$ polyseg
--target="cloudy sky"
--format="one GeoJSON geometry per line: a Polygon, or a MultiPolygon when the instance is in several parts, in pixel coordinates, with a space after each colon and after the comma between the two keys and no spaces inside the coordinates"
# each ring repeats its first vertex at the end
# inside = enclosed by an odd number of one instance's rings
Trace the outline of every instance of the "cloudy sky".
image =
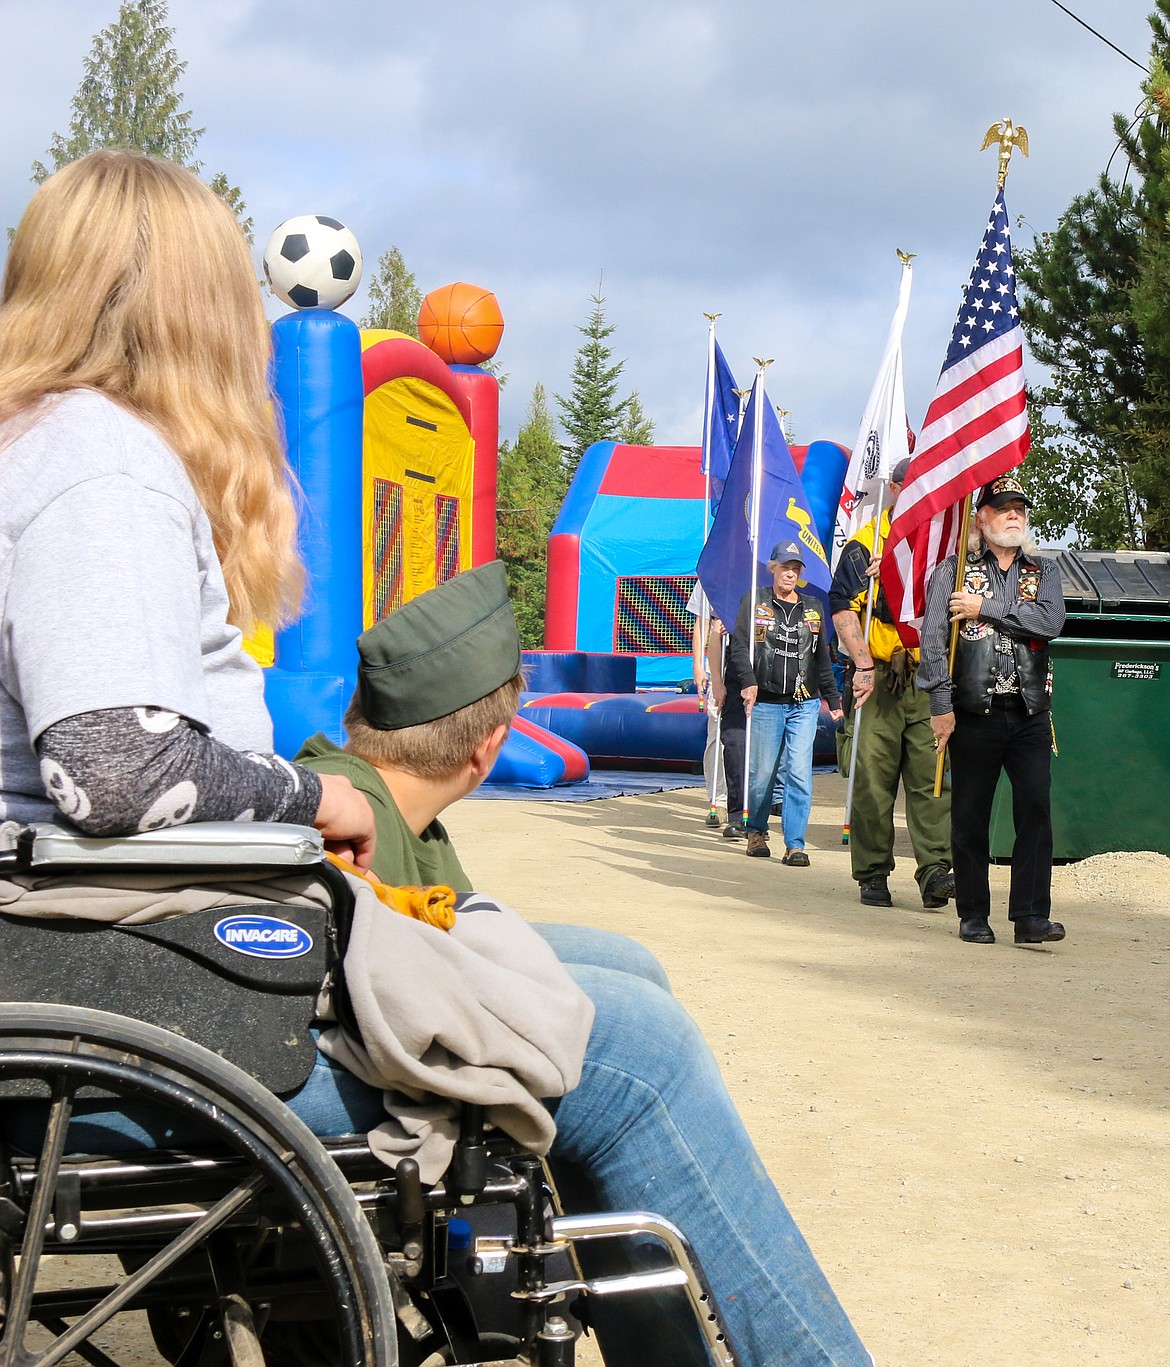
{"type": "MultiPolygon", "coordinates": [[[[721,312],[717,335],[742,385],[752,378],[751,356],[773,357],[768,394],[788,411],[798,441],[824,437],[852,444],[897,298],[897,247],[918,253],[904,349],[908,404],[915,427],[926,408],[995,188],[996,153],[978,151],[988,125],[1006,115],[1027,128],[1032,156],[1014,156],[1006,195],[1018,245],[1053,225],[1070,198],[1093,183],[1115,149],[1111,114],[1136,110],[1141,73],[1048,0],[452,0],[170,0],[186,104],[205,131],[199,155],[243,189],[261,243],[280,220],[302,211],[335,215],[355,230],[369,264],[397,244],[423,290],[465,279],[496,291],[508,326],[498,358],[507,375],[500,435],[514,437],[535,382],[565,394],[578,334],[601,276],[614,349],[664,443],[699,441],[708,312],[721,312]]],[[[114,19],[118,0],[0,0],[6,58],[0,82],[0,223],[15,223],[31,191],[29,167],[66,123],[93,34],[114,19]]],[[[1066,6],[1140,63],[1149,57],[1148,0],[1065,0],[1066,6]]],[[[361,315],[362,293],[345,310],[361,315]]]]}

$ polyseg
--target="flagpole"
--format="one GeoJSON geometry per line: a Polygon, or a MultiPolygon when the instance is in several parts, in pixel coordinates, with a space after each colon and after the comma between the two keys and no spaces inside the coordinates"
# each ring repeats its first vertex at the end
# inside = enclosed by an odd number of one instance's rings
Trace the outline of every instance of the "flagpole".
{"type": "MultiPolygon", "coordinates": [[[[965,581],[965,572],[968,544],[972,498],[969,492],[963,500],[954,590],[955,594],[961,591],[965,581]]],[[[938,746],[936,741],[937,755],[933,796],[937,799],[942,793],[945,762],[945,746],[938,746]]],[[[958,641],[959,622],[956,620],[951,622],[948,656],[948,677],[953,677],[958,641]]]]}
{"type": "MultiPolygon", "coordinates": [[[[709,324],[707,377],[705,410],[706,418],[703,435],[704,509],[701,544],[705,546],[710,526],[711,442],[714,413],[715,379],[715,324],[721,313],[703,313],[709,324]]],[[[721,756],[721,715],[717,713],[715,732],[715,759],[711,766],[709,798],[709,816],[717,813],[716,797],[721,756]]],[[[706,609],[705,594],[701,614],[702,652],[705,661],[710,630],[710,615],[706,609]]],[[[701,704],[706,713],[709,703],[705,697],[701,704]]]]}
{"type": "MultiPolygon", "coordinates": [[[[747,399],[752,391],[748,389],[734,389],[738,404],[738,408],[736,428],[736,442],[741,432],[746,409],[747,399]]],[[[747,743],[750,738],[750,716],[745,721],[745,754],[743,803],[744,813],[741,821],[746,822],[747,817],[748,785],[747,743]]],[[[727,657],[725,652],[725,677],[727,657]]],[[[728,818],[730,823],[730,804],[728,818]]]]}
{"type": "MultiPolygon", "coordinates": [[[[1023,127],[1015,125],[1006,116],[988,129],[980,150],[996,144],[998,149],[997,190],[1002,191],[1005,185],[1011,156],[1017,146],[1025,156],[1029,155],[1027,134],[1023,127]]],[[[963,500],[957,559],[954,593],[959,593],[965,584],[965,564],[968,552],[972,498],[969,492],[963,500]]],[[[938,746],[933,797],[941,797],[944,776],[946,745],[938,746]]],[[[955,620],[951,622],[948,656],[948,677],[953,677],[958,642],[959,622],[955,620]]]]}
{"type": "MultiPolygon", "coordinates": [[[[754,683],[755,600],[757,581],[760,506],[762,494],[764,396],[763,385],[764,374],[772,359],[753,358],[757,364],[755,422],[753,436],[752,515],[750,533],[752,567],[749,603],[749,660],[754,683]]],[[[743,821],[745,825],[750,815],[748,808],[749,798],[752,712],[748,711],[745,725],[745,758],[743,777],[743,821]]]]}
{"type": "MultiPolygon", "coordinates": [[[[842,832],[842,845],[848,846],[850,839],[851,813],[856,774],[859,739],[863,715],[863,704],[855,704],[849,768],[842,832]]],[[[880,556],[883,548],[881,528],[887,482],[882,481],[878,490],[874,544],[874,556],[880,556]]],[[[870,630],[876,597],[876,575],[870,575],[863,627],[862,639],[868,646],[870,630]]]]}
{"type": "Polygon", "coordinates": [[[721,313],[703,313],[709,322],[707,375],[705,413],[706,417],[703,436],[703,463],[705,478],[703,536],[704,545],[707,538],[710,519],[710,482],[711,442],[714,408],[715,374],[715,324],[721,313]]]}

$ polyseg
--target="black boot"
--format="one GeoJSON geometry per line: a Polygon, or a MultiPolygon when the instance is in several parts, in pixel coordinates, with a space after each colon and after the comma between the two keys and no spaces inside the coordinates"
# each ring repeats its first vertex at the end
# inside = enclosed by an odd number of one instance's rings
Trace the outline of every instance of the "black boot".
{"type": "Polygon", "coordinates": [[[1016,944],[1033,944],[1060,941],[1065,938],[1066,933],[1063,925],[1041,916],[1018,917],[1014,922],[1014,939],[1016,944]]]}

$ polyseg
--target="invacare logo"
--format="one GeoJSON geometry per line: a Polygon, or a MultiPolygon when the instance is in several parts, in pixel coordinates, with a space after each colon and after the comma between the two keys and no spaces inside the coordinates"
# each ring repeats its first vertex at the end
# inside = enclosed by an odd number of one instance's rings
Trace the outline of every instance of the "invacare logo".
{"type": "Polygon", "coordinates": [[[313,939],[304,929],[286,920],[266,915],[238,915],[221,920],[213,927],[216,938],[229,949],[242,954],[264,958],[285,959],[299,957],[309,952],[313,946],[313,939]]]}

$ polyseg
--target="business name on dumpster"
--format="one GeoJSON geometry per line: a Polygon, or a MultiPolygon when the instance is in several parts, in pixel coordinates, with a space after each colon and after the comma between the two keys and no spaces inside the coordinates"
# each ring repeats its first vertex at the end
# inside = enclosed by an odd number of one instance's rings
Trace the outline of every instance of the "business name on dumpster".
{"type": "Polygon", "coordinates": [[[1126,680],[1156,680],[1160,678],[1161,662],[1150,661],[1120,662],[1115,661],[1112,666],[1112,678],[1126,680]]]}

